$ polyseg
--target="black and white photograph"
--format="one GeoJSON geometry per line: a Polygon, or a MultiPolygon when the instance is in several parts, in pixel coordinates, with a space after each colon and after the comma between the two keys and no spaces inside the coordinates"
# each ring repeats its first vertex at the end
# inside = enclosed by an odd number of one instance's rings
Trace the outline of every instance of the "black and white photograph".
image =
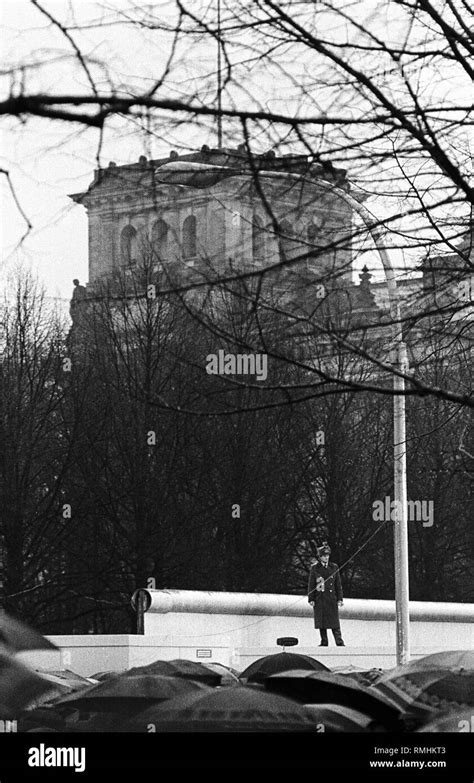
{"type": "Polygon", "coordinates": [[[138,781],[162,773],[276,773],[286,778],[307,772],[344,779],[473,782],[474,684],[473,390],[474,338],[474,6],[466,0],[18,0],[0,0],[0,180],[2,187],[0,294],[0,781],[102,779],[110,772],[138,781]]]}

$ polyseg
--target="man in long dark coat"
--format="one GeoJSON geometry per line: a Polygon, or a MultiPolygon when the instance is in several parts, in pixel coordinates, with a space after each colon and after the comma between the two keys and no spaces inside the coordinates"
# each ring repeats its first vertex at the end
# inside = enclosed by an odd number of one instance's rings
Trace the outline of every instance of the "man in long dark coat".
{"type": "Polygon", "coordinates": [[[331,628],[337,646],[345,646],[341,633],[338,609],[343,603],[342,586],[337,563],[328,562],[331,551],[327,543],[317,548],[318,561],[312,565],[309,576],[308,591],[308,601],[313,606],[314,616],[314,627],[319,629],[321,638],[320,646],[328,646],[328,638],[327,629],[331,628]]]}

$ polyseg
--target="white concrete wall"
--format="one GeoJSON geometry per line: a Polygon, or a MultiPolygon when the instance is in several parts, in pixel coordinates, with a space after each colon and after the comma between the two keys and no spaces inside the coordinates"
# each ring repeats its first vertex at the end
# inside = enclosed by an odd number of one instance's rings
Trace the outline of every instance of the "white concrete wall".
{"type": "MultiPolygon", "coordinates": [[[[161,639],[166,644],[185,644],[191,649],[198,646],[212,649],[216,646],[228,647],[230,664],[241,670],[259,656],[277,651],[276,638],[291,635],[299,640],[298,646],[291,649],[322,659],[330,668],[352,665],[363,668],[377,667],[386,668],[396,665],[396,639],[395,602],[383,600],[346,599],[340,611],[341,626],[346,647],[336,649],[330,632],[328,649],[319,648],[319,632],[313,627],[313,613],[306,596],[165,590],[157,591],[150,590],[142,593],[148,607],[144,617],[145,635],[161,639]]],[[[474,605],[427,602],[410,602],[411,657],[414,658],[441,650],[470,649],[474,648],[474,605]]]]}
{"type": "MultiPolygon", "coordinates": [[[[277,636],[296,636],[299,640],[299,645],[312,648],[319,644],[319,633],[313,628],[313,613],[306,596],[166,590],[148,590],[142,592],[148,605],[144,618],[145,635],[157,636],[171,643],[178,638],[193,644],[218,644],[235,648],[275,647],[277,636]]],[[[474,647],[474,605],[430,602],[410,602],[411,640],[413,648],[426,647],[436,649],[470,649],[474,647]]],[[[394,647],[396,639],[395,602],[384,600],[345,599],[340,615],[343,636],[347,646],[365,648],[394,647]]]]}
{"type": "MultiPolygon", "coordinates": [[[[105,670],[121,670],[160,659],[184,658],[196,661],[213,661],[233,666],[240,671],[259,657],[279,651],[276,642],[277,637],[294,636],[299,640],[299,645],[288,649],[315,657],[332,669],[348,666],[390,668],[396,664],[395,643],[395,602],[377,600],[345,599],[340,615],[345,647],[336,648],[329,631],[329,648],[319,648],[319,632],[313,628],[312,611],[305,596],[164,590],[160,591],[144,590],[141,594],[149,605],[144,617],[145,635],[80,635],[47,637],[59,647],[57,652],[36,651],[21,654],[22,659],[34,666],[46,668],[68,668],[86,676],[105,670]]],[[[474,648],[474,605],[425,602],[410,602],[411,657],[416,658],[438,651],[474,648]]],[[[132,600],[136,606],[136,593],[132,600]]]]}
{"type": "MultiPolygon", "coordinates": [[[[212,615],[203,613],[172,612],[168,614],[145,614],[145,635],[159,638],[168,644],[185,643],[191,645],[216,645],[234,648],[275,647],[277,637],[293,636],[299,639],[299,646],[314,648],[319,644],[319,632],[314,629],[312,617],[293,617],[283,616],[257,617],[253,615],[225,614],[212,615]]],[[[432,647],[434,651],[438,649],[471,649],[473,645],[473,622],[430,621],[413,619],[410,626],[412,647],[432,647]]],[[[395,620],[373,619],[349,619],[341,611],[341,626],[346,646],[368,649],[374,647],[395,647],[395,620]]],[[[329,631],[330,644],[333,637],[329,631]]]]}
{"type": "Polygon", "coordinates": [[[20,653],[18,656],[21,660],[34,668],[55,670],[69,669],[86,677],[102,671],[119,671],[146,664],[156,660],[170,660],[178,658],[203,662],[207,660],[232,665],[230,648],[214,645],[211,649],[207,646],[180,644],[168,644],[160,637],[132,635],[114,635],[74,635],[48,636],[47,638],[57,645],[57,651],[31,651],[20,653]]]}
{"type": "MultiPolygon", "coordinates": [[[[35,668],[56,670],[69,669],[85,676],[90,676],[101,671],[119,671],[159,660],[169,660],[180,658],[204,663],[209,662],[221,663],[242,671],[257,658],[282,651],[274,645],[266,647],[251,647],[233,648],[210,644],[196,645],[188,644],[175,638],[176,644],[165,644],[161,636],[115,635],[73,635],[67,636],[53,636],[47,637],[59,646],[58,651],[31,651],[18,655],[24,662],[35,668]]],[[[395,646],[335,647],[320,648],[314,645],[304,647],[300,644],[290,650],[316,658],[331,669],[343,669],[350,666],[362,669],[376,668],[388,669],[396,665],[395,646]]],[[[412,649],[412,659],[434,652],[433,646],[425,645],[412,649]]],[[[449,644],[445,649],[453,649],[449,644]]]]}

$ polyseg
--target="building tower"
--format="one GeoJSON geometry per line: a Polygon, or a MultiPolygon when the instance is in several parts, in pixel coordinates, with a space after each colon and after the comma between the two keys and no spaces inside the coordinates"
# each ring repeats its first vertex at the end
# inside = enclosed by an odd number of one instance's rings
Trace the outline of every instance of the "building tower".
{"type": "Polygon", "coordinates": [[[145,264],[158,280],[165,276],[174,280],[202,280],[204,275],[211,284],[231,270],[236,273],[274,268],[273,279],[283,292],[298,291],[297,280],[304,281],[304,287],[319,280],[351,284],[351,210],[344,201],[318,187],[318,178],[348,190],[345,171],[313,162],[305,155],[276,155],[274,151],[249,157],[243,147],[210,149],[205,144],[200,151],[180,156],[173,150],[167,158],[149,161],[143,155],[137,163],[121,166],[110,163],[108,168],[97,170],[87,191],[74,194],[70,198],[87,209],[89,234],[89,280],[86,291],[91,295],[102,285],[122,276],[131,281],[135,280],[145,264]]]}

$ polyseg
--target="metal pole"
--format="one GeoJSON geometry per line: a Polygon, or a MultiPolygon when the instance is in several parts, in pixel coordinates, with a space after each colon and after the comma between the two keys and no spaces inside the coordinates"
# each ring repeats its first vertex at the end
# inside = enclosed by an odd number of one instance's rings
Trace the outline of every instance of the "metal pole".
{"type": "MultiPolygon", "coordinates": [[[[407,488],[406,449],[405,379],[394,373],[394,493],[396,516],[394,523],[394,547],[395,579],[397,664],[400,665],[408,662],[410,658],[409,617],[409,574],[408,541],[407,488]]],[[[406,347],[401,338],[396,347],[397,358],[395,369],[405,373],[408,365],[406,347]]]]}
{"type": "Polygon", "coordinates": [[[137,591],[137,633],[142,635],[145,633],[144,628],[144,616],[146,609],[146,598],[145,591],[142,589],[137,591]]]}
{"type": "Polygon", "coordinates": [[[342,189],[331,185],[323,180],[317,180],[318,185],[345,200],[362,219],[373,239],[384,269],[388,290],[395,352],[394,373],[394,403],[393,407],[394,419],[394,495],[396,514],[394,526],[395,603],[396,607],[396,656],[398,665],[408,662],[410,658],[409,591],[408,526],[407,503],[406,436],[405,379],[396,373],[406,373],[408,366],[407,352],[403,337],[400,307],[395,271],[386,248],[384,236],[374,216],[352,196],[342,189]]]}

